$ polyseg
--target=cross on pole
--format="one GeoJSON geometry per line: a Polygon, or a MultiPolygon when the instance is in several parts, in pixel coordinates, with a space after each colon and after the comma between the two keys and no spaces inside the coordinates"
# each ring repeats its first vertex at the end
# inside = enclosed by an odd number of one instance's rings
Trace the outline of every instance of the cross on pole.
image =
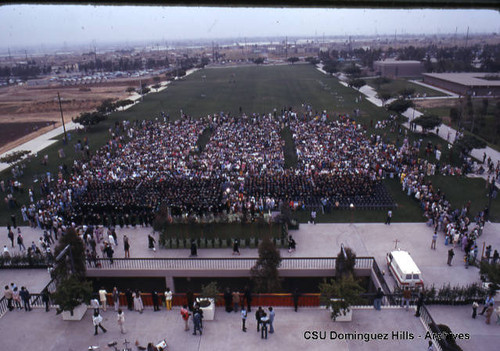
{"type": "Polygon", "coordinates": [[[397,249],[397,245],[399,241],[400,242],[397,238],[396,240],[392,241],[395,242],[395,249],[397,249]]]}

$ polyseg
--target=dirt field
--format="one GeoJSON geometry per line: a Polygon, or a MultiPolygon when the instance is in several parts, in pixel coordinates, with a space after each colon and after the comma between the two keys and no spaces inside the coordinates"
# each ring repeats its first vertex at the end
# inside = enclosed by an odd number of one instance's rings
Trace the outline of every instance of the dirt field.
{"type": "MultiPolygon", "coordinates": [[[[131,80],[123,79],[110,82],[104,84],[85,86],[91,90],[86,91],[80,87],[39,87],[13,86],[0,89],[0,154],[5,152],[46,132],[62,124],[57,93],[60,93],[64,118],[67,123],[84,111],[92,111],[104,100],[110,98],[115,100],[127,98],[130,94],[126,92],[127,87],[138,87],[140,82],[136,79],[131,80]],[[37,128],[29,128],[29,123],[35,123],[37,128]]],[[[147,79],[143,79],[142,83],[149,83],[147,79]]]]}

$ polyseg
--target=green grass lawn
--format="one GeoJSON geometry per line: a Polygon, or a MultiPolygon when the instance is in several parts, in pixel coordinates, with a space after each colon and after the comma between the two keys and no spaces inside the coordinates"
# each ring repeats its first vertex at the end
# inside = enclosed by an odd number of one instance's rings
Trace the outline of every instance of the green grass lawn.
{"type": "Polygon", "coordinates": [[[447,96],[445,94],[436,90],[422,86],[418,84],[413,83],[405,79],[400,78],[398,79],[393,79],[388,83],[377,86],[373,79],[366,79],[367,84],[373,88],[378,92],[384,91],[389,92],[394,95],[398,94],[402,90],[406,88],[412,88],[416,91],[414,92],[422,95],[425,93],[427,97],[447,96]]]}
{"type": "MultiPolygon", "coordinates": [[[[239,114],[239,109],[246,113],[266,113],[290,107],[298,111],[302,110],[301,104],[310,104],[315,112],[325,110],[333,118],[339,114],[349,113],[352,117],[354,109],[360,109],[360,116],[355,119],[366,126],[368,135],[376,132],[381,134],[385,141],[402,142],[404,136],[386,129],[376,130],[369,127],[371,122],[388,118],[389,114],[385,109],[376,107],[364,99],[356,103],[359,92],[341,85],[337,79],[323,75],[311,65],[285,65],[281,66],[256,66],[233,68],[204,69],[171,84],[167,89],[159,93],[152,93],[144,97],[144,101],[135,105],[128,110],[111,114],[107,120],[91,128],[84,134],[73,132],[71,140],[67,145],[63,145],[60,136],[56,144],[46,149],[28,163],[20,180],[23,184],[25,192],[14,194],[20,204],[27,203],[27,190],[32,187],[36,198],[40,198],[39,183],[32,182],[48,171],[56,178],[61,161],[71,169],[73,159],[82,157],[74,152],[74,144],[87,135],[92,153],[109,140],[109,129],[115,122],[123,120],[138,120],[158,118],[162,110],[173,119],[179,119],[181,110],[194,117],[204,116],[222,111],[233,114],[239,114]],[[48,166],[42,166],[40,160],[46,153],[49,157],[48,166]],[[59,160],[57,152],[62,147],[66,155],[64,160],[59,160]]],[[[422,213],[416,203],[402,192],[398,183],[394,180],[386,180],[386,185],[398,205],[393,217],[394,221],[422,221],[422,213]]],[[[290,131],[285,128],[282,132],[282,136],[285,141],[285,162],[289,168],[296,163],[296,155],[290,131]]],[[[384,222],[386,213],[382,211],[356,211],[353,220],[357,222],[384,222]]],[[[407,137],[411,140],[422,139],[425,146],[428,140],[441,146],[444,152],[441,160],[448,160],[446,142],[433,135],[424,136],[417,134],[409,133],[407,137]]],[[[318,214],[318,221],[337,222],[349,222],[351,214],[338,211],[328,215],[318,214]]],[[[449,177],[447,181],[451,184],[450,191],[459,195],[471,193],[477,190],[473,183],[464,182],[463,188],[457,188],[454,178],[449,177]]],[[[20,209],[12,212],[3,204],[0,211],[0,225],[6,225],[14,212],[20,220],[20,209]]],[[[202,149],[209,139],[210,133],[205,131],[198,142],[202,149]]],[[[8,179],[11,175],[9,169],[0,175],[0,179],[8,179]]],[[[307,221],[309,213],[297,213],[299,219],[307,221]]],[[[477,201],[481,200],[477,206],[483,206],[484,198],[480,197],[477,201]]],[[[500,213],[500,207],[494,207],[496,213],[500,213]]],[[[456,206],[460,206],[460,202],[452,203],[456,206]]]]}

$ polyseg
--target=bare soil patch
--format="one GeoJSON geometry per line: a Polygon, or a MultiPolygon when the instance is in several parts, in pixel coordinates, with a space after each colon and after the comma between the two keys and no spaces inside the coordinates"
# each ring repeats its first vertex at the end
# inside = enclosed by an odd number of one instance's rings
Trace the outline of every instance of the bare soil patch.
{"type": "Polygon", "coordinates": [[[451,107],[449,108],[456,106],[457,100],[455,99],[429,99],[425,100],[421,100],[415,101],[414,102],[417,108],[432,108],[447,107],[451,107]]]}

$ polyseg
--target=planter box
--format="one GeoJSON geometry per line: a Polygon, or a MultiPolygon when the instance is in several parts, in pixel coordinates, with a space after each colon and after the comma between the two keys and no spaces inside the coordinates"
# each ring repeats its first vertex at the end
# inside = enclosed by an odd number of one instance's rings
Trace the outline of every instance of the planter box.
{"type": "MultiPolygon", "coordinates": [[[[200,307],[200,308],[203,312],[203,319],[206,320],[214,320],[215,314],[215,300],[211,298],[209,298],[210,304],[208,307],[200,307]]],[[[207,300],[205,299],[196,298],[196,302],[199,303],[203,300],[207,300]]]]}
{"type": "Polygon", "coordinates": [[[63,311],[62,314],[62,319],[65,320],[69,320],[78,321],[82,319],[85,314],[87,310],[87,306],[86,304],[82,304],[78,306],[73,310],[73,314],[71,316],[71,312],[67,311],[63,311]]]}

